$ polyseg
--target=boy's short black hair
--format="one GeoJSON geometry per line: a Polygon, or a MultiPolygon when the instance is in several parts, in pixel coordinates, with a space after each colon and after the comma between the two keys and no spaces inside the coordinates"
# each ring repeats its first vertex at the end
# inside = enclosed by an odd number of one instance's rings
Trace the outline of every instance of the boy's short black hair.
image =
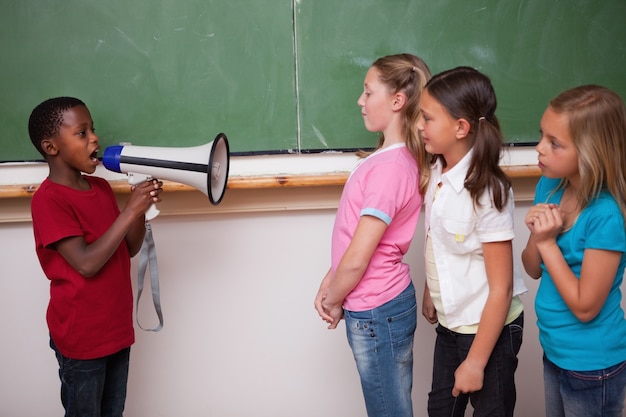
{"type": "Polygon", "coordinates": [[[31,141],[40,154],[45,157],[45,153],[42,148],[41,143],[44,139],[52,137],[58,134],[61,125],[63,121],[63,112],[69,109],[80,105],[85,106],[84,102],[76,98],[70,97],[57,97],[48,99],[35,107],[31,113],[28,124],[28,130],[31,141]]]}

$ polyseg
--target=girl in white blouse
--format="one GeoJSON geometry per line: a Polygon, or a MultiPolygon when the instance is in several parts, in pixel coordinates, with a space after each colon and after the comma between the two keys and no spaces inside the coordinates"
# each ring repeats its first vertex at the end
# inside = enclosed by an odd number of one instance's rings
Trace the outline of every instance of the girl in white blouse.
{"type": "Polygon", "coordinates": [[[429,394],[428,409],[430,416],[464,416],[467,403],[471,401],[475,416],[513,416],[516,397],[514,375],[523,332],[523,305],[517,296],[526,291],[521,275],[515,274],[512,249],[514,200],[510,181],[498,164],[504,140],[495,114],[496,96],[488,77],[472,68],[460,67],[437,74],[429,81],[420,99],[421,116],[418,125],[427,152],[433,155],[431,178],[425,198],[425,232],[426,282],[422,312],[429,322],[437,323],[432,388],[429,394]]]}

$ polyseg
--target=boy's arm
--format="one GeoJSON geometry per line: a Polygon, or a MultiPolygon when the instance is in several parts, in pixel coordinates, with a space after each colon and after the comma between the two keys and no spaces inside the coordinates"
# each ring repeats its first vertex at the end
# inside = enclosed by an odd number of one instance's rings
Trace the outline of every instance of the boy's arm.
{"type": "MultiPolygon", "coordinates": [[[[144,215],[137,218],[126,235],[125,240],[131,257],[134,257],[141,249],[146,232],[145,215],[144,215]]],[[[155,188],[158,192],[153,197],[153,202],[158,202],[161,200],[157,197],[160,192],[163,182],[152,178],[148,183],[152,183],[155,188]]]]}
{"type": "Polygon", "coordinates": [[[77,236],[65,238],[55,243],[54,246],[70,265],[82,275],[88,277],[95,275],[111,257],[127,234],[131,233],[133,239],[137,239],[139,226],[144,227],[143,223],[144,213],[152,203],[160,201],[161,183],[157,182],[146,182],[135,186],[132,190],[130,198],[124,209],[105,233],[91,244],[87,244],[83,236],[77,236]]]}

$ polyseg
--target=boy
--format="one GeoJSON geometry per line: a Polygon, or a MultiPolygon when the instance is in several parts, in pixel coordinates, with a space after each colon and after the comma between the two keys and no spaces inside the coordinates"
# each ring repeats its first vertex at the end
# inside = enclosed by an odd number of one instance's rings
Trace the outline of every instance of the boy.
{"type": "Polygon", "coordinates": [[[50,345],[57,357],[61,384],[61,399],[67,416],[122,416],[125,403],[130,347],[134,342],[132,315],[133,298],[130,277],[130,258],[140,250],[145,232],[144,213],[152,203],[160,201],[161,183],[155,180],[134,186],[124,210],[120,212],[110,185],[102,178],[84,175],[94,173],[99,162],[97,156],[99,145],[89,110],[81,100],[69,97],[57,97],[45,101],[32,110],[28,127],[31,141],[48,163],[50,173],[33,196],[31,206],[36,252],[43,270],[50,281],[50,300],[47,312],[47,321],[50,333],[50,345]]]}

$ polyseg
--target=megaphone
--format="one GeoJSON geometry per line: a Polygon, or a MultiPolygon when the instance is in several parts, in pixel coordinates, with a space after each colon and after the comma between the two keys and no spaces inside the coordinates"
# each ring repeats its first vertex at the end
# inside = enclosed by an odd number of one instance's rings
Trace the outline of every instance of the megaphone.
{"type": "MultiPolygon", "coordinates": [[[[213,205],[219,204],[223,197],[227,183],[229,168],[229,147],[227,138],[224,133],[219,133],[213,141],[204,145],[180,148],[172,147],[157,147],[126,145],[116,145],[107,147],[103,153],[102,161],[105,168],[111,171],[128,174],[129,183],[136,184],[151,178],[168,180],[192,186],[207,195],[213,205]]],[[[146,220],[150,220],[160,213],[154,205],[146,213],[146,220]]]]}

